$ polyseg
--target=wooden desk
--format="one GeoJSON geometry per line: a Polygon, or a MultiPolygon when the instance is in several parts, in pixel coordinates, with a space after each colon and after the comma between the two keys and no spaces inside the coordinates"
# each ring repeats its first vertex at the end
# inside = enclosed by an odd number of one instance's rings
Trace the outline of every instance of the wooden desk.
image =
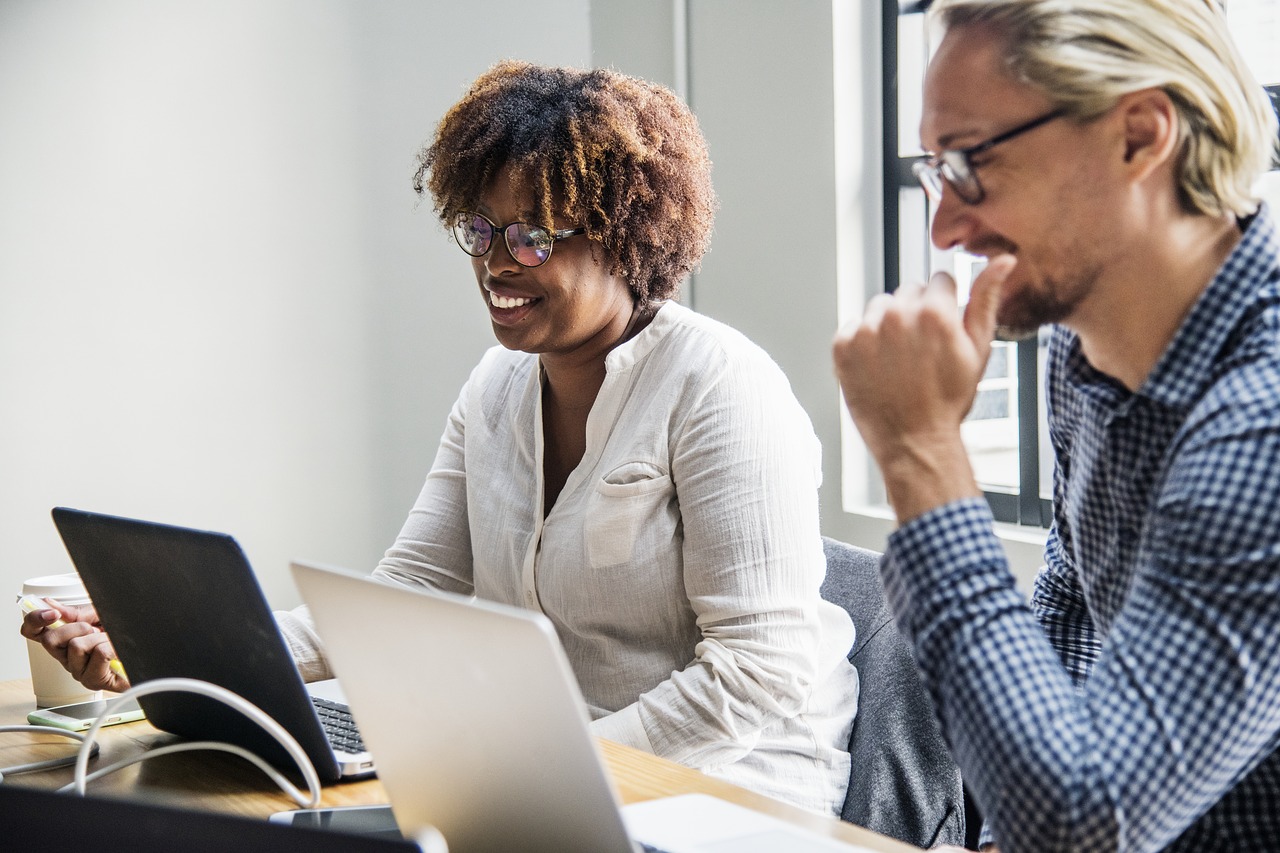
{"type": "MultiPolygon", "coordinates": [[[[261,817],[297,806],[252,765],[225,753],[198,751],[158,757],[134,765],[89,784],[90,794],[145,799],[172,805],[261,817]]],[[[629,803],[685,793],[703,792],[786,819],[821,833],[885,853],[909,853],[917,848],[838,820],[812,813],[705,775],[697,771],[603,739],[599,744],[622,802],[629,803]]],[[[101,753],[89,768],[102,767],[147,748],[175,740],[143,721],[107,727],[100,732],[101,753]]],[[[51,734],[5,733],[0,734],[0,767],[74,753],[75,742],[51,734]]],[[[0,725],[23,724],[35,704],[29,680],[0,681],[0,725]]],[[[328,806],[386,803],[387,799],[379,782],[375,779],[323,787],[322,804],[328,806]]],[[[6,776],[3,783],[57,789],[73,780],[72,766],[44,772],[6,776]]]]}

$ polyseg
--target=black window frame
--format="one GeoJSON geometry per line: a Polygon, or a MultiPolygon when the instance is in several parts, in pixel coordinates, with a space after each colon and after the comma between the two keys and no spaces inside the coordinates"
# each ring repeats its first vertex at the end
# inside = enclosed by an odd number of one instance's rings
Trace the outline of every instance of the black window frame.
{"type": "MultiPolygon", "coordinates": [[[[929,2],[901,2],[897,0],[882,0],[882,75],[884,232],[885,290],[892,293],[901,283],[901,258],[899,249],[901,236],[899,194],[902,189],[921,187],[911,168],[922,157],[901,157],[899,153],[898,118],[898,19],[900,15],[923,13],[929,2]]],[[[1033,338],[1016,344],[1017,406],[1019,477],[1018,489],[1014,492],[984,488],[984,495],[996,520],[1033,527],[1048,527],[1052,519],[1052,501],[1040,496],[1038,342],[1033,338]]]]}

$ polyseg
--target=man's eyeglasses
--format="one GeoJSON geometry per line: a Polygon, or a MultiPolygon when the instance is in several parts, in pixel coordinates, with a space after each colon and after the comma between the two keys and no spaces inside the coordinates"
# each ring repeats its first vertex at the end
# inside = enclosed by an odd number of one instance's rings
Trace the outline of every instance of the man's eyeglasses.
{"type": "Polygon", "coordinates": [[[516,262],[525,267],[535,267],[544,263],[550,258],[555,241],[568,237],[586,233],[586,227],[557,230],[549,230],[539,226],[518,222],[509,224],[501,228],[482,214],[464,211],[457,214],[452,230],[455,240],[462,249],[474,258],[484,256],[491,248],[495,235],[501,232],[511,255],[516,262]]]}
{"type": "Polygon", "coordinates": [[[941,201],[944,181],[952,187],[959,198],[967,204],[976,205],[984,199],[985,192],[978,180],[971,158],[1066,114],[1064,110],[1057,109],[975,145],[962,149],[946,150],[913,164],[913,172],[929,196],[935,203],[941,201]]]}

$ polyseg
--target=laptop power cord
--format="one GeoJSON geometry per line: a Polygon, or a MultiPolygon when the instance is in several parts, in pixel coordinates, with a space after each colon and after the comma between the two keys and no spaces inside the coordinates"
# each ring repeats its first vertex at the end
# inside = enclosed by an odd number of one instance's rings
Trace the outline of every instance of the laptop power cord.
{"type": "Polygon", "coordinates": [[[21,731],[54,734],[79,740],[81,744],[76,755],[63,757],[0,769],[0,775],[43,770],[75,764],[75,779],[59,791],[73,790],[83,797],[87,783],[151,757],[193,750],[212,750],[230,752],[254,764],[302,808],[314,808],[320,805],[321,788],[317,772],[298,742],[277,722],[256,706],[229,690],[201,680],[186,678],[161,678],[135,686],[108,700],[102,714],[84,734],[43,726],[0,726],[0,732],[21,731]],[[199,741],[181,742],[158,747],[88,773],[87,768],[90,757],[98,754],[99,746],[96,740],[102,722],[116,708],[132,698],[160,692],[188,692],[214,699],[238,711],[260,726],[282,746],[296,763],[308,788],[306,795],[277,770],[257,755],[239,746],[218,741],[199,741]]]}
{"type": "MultiPolygon", "coordinates": [[[[4,781],[6,775],[10,775],[47,770],[74,764],[76,756],[72,755],[0,768],[0,782],[4,781]]],[[[0,733],[21,732],[55,735],[69,738],[84,743],[87,739],[85,735],[49,726],[31,725],[0,725],[0,733]]],[[[96,743],[91,746],[91,754],[96,756],[100,750],[96,743]]]]}

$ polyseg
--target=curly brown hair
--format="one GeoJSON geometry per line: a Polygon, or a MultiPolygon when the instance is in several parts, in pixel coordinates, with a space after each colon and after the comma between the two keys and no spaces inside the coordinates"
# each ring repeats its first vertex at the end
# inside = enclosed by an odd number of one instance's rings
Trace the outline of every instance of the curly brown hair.
{"type": "Polygon", "coordinates": [[[510,166],[511,180],[532,195],[540,226],[553,227],[553,209],[602,246],[611,273],[624,277],[640,304],[673,297],[685,275],[696,269],[709,243],[717,201],[710,181],[710,159],[697,120],[685,104],[665,87],[607,69],[582,70],[505,60],[491,67],[441,119],[432,142],[420,152],[413,186],[419,194],[429,190],[438,216],[448,227],[460,211],[471,209],[502,168],[510,166]]]}

